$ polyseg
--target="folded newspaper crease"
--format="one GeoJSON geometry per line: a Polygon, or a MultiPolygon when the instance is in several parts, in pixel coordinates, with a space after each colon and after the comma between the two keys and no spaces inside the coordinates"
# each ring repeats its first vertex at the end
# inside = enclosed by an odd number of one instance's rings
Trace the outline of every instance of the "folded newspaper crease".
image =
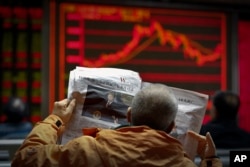
{"type": "MultiPolygon", "coordinates": [[[[82,136],[82,129],[89,127],[113,128],[123,124],[127,124],[126,117],[127,108],[128,108],[134,95],[143,87],[152,83],[143,82],[138,72],[129,70],[114,68],[97,68],[78,67],[70,72],[68,88],[68,99],[76,98],[77,102],[76,108],[72,115],[71,119],[62,136],[61,144],[64,144],[71,139],[82,136]]],[[[196,92],[173,87],[170,87],[178,100],[178,112],[175,121],[176,125],[174,129],[170,134],[184,144],[184,148],[191,159],[194,159],[196,150],[197,143],[190,141],[185,135],[188,129],[199,133],[206,108],[208,99],[207,95],[196,92]]]]}

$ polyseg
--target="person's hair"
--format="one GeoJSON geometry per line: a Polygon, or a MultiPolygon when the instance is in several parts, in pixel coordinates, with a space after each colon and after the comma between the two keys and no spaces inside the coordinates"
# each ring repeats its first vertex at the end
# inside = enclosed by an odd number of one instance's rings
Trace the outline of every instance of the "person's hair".
{"type": "Polygon", "coordinates": [[[161,130],[166,131],[169,127],[172,122],[174,122],[178,108],[177,100],[176,99],[174,95],[171,91],[166,85],[160,84],[150,84],[150,85],[144,88],[135,95],[132,101],[131,108],[131,124],[136,126],[143,125],[149,126],[149,127],[157,130],[161,130]]]}
{"type": "Polygon", "coordinates": [[[228,118],[232,119],[233,117],[235,120],[240,106],[240,99],[238,95],[237,94],[230,91],[224,91],[218,90],[220,91],[216,91],[212,98],[212,101],[215,108],[217,112],[217,117],[219,118],[228,119],[228,118]]]}

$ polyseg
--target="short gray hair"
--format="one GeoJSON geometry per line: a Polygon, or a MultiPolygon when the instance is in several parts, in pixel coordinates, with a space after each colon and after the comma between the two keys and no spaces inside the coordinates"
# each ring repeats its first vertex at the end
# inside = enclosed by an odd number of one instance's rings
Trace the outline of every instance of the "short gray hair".
{"type": "Polygon", "coordinates": [[[153,129],[166,131],[169,126],[175,119],[178,108],[177,100],[176,99],[170,88],[163,84],[150,84],[150,85],[144,88],[135,95],[132,101],[131,108],[131,124],[137,126],[142,125],[146,125],[153,129]]]}

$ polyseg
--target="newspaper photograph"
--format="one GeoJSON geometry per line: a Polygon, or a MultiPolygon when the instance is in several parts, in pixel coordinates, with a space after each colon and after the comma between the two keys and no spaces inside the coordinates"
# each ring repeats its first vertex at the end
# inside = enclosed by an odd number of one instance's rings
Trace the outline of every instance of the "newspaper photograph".
{"type": "Polygon", "coordinates": [[[111,91],[113,90],[104,89],[97,87],[89,85],[88,84],[87,92],[85,98],[84,104],[83,105],[82,116],[84,116],[95,119],[96,120],[100,120],[116,124],[126,124],[126,114],[125,112],[128,108],[130,104],[129,102],[132,100],[133,96],[124,94],[119,92],[111,91]]]}
{"type": "MultiPolygon", "coordinates": [[[[68,98],[70,99],[75,98],[77,103],[76,108],[72,115],[71,119],[62,136],[61,140],[61,144],[64,144],[73,138],[75,138],[83,135],[82,129],[91,127],[106,128],[114,128],[121,125],[127,125],[128,123],[126,118],[127,110],[130,105],[135,94],[143,88],[151,83],[147,82],[143,82],[140,76],[137,72],[128,70],[113,68],[96,68],[78,67],[70,72],[68,90],[68,98]]],[[[197,143],[191,140],[186,136],[186,132],[189,130],[199,133],[206,110],[208,99],[208,95],[188,90],[168,86],[170,87],[178,102],[178,110],[175,121],[175,126],[170,135],[176,138],[183,144],[184,148],[188,155],[192,160],[195,158],[197,146],[197,143]]]]}

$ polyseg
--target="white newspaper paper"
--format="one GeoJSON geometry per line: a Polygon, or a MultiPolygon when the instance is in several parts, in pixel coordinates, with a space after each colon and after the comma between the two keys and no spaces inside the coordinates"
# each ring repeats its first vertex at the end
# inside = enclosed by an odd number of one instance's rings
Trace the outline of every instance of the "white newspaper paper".
{"type": "MultiPolygon", "coordinates": [[[[93,68],[77,67],[76,69],[71,71],[70,73],[68,89],[68,99],[76,98],[77,102],[77,105],[71,119],[62,136],[61,144],[64,144],[72,139],[83,135],[82,130],[84,128],[90,127],[113,128],[124,124],[128,124],[126,120],[126,116],[127,108],[129,107],[133,97],[139,90],[151,83],[143,82],[138,73],[134,71],[114,68],[93,68]]],[[[179,140],[183,145],[185,150],[192,160],[194,158],[196,153],[197,143],[187,138],[186,135],[187,130],[192,130],[199,133],[206,108],[208,99],[207,95],[196,92],[173,87],[170,87],[178,101],[178,111],[175,122],[176,126],[170,134],[179,140]]]]}

